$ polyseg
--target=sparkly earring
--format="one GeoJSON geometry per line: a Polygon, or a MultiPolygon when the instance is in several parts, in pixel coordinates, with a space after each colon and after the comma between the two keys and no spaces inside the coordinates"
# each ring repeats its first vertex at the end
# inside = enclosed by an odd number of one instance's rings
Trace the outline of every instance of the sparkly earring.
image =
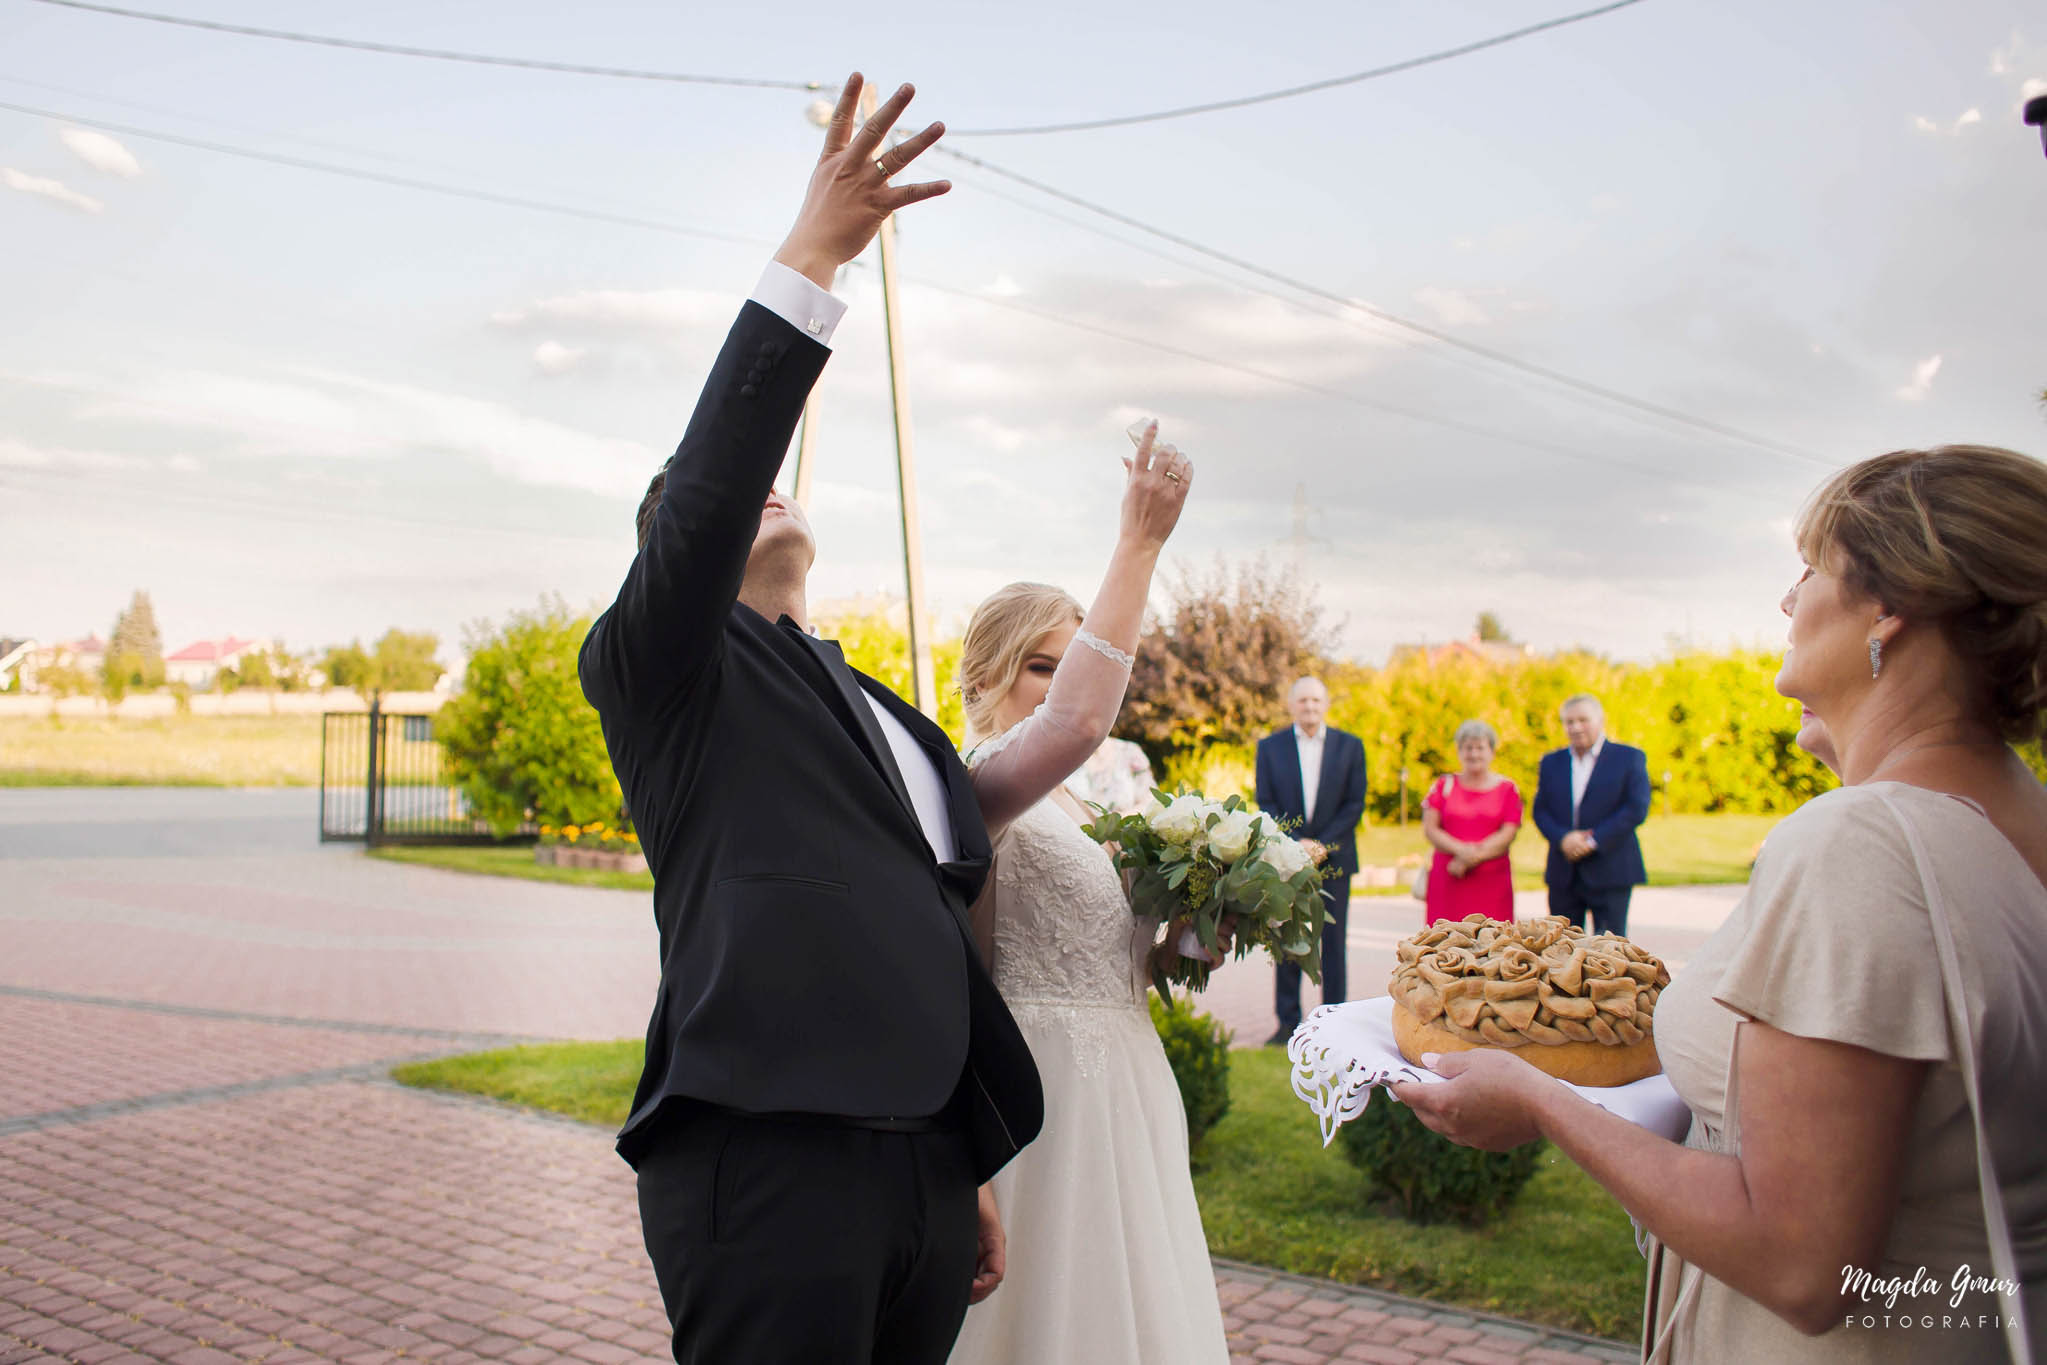
{"type": "Polygon", "coordinates": [[[1869,655],[1873,680],[1880,675],[1882,643],[1880,639],[1872,637],[1868,640],[1869,650],[1869,655]]]}

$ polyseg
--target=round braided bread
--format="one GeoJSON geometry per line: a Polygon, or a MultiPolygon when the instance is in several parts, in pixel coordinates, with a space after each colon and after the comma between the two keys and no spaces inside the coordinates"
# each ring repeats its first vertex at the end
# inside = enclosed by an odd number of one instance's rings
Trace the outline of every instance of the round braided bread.
{"type": "Polygon", "coordinates": [[[1437,922],[1400,943],[1389,990],[1394,1002],[1395,1038],[1407,1060],[1418,1063],[1422,1052],[1507,1047],[1543,1071],[1583,1085],[1617,1085],[1660,1071],[1652,1035],[1654,1008],[1670,974],[1661,962],[1618,934],[1589,935],[1559,916],[1507,923],[1475,914],[1459,922],[1437,922]]]}

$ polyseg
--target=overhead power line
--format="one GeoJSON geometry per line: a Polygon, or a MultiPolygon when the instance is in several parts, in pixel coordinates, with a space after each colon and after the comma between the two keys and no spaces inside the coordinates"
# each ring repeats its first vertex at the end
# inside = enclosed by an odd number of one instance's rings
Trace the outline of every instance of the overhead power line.
{"type": "Polygon", "coordinates": [[[1379,320],[1414,335],[1632,411],[1830,469],[1838,463],[1810,451],[1656,403],[1473,342],[1390,311],[1326,289],[1151,224],[965,152],[939,144],[932,151],[1250,274],[1379,320]]]}
{"type": "Polygon", "coordinates": [[[213,32],[390,55],[567,74],[674,83],[791,90],[810,92],[824,88],[817,82],[694,74],[537,60],[375,42],[233,24],[137,10],[79,0],[35,0],[39,3],[70,9],[213,32]]]}
{"type": "Polygon", "coordinates": [[[0,100],[0,110],[42,117],[133,137],[302,170],[317,172],[485,203],[568,216],[724,243],[774,247],[773,240],[682,225],[655,219],[458,186],[177,135],[0,100]]]}
{"type": "MultiPolygon", "coordinates": [[[[1642,2],[1638,0],[1616,0],[1595,8],[1549,20],[1465,44],[1362,71],[1262,93],[1144,113],[1053,124],[951,130],[955,137],[1021,136],[1086,131],[1164,121],[1256,105],[1360,83],[1455,59],[1565,26],[1600,17],[1642,2]]],[[[46,0],[50,3],[70,3],[74,0],[46,0]]]]}

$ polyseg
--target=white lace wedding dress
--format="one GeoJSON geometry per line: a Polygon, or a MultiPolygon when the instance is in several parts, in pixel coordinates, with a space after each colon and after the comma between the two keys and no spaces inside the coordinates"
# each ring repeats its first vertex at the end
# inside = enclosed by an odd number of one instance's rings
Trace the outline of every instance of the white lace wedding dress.
{"type": "Polygon", "coordinates": [[[1178,1088],[1147,1010],[1148,958],[1158,925],[1135,918],[1110,859],[1050,792],[1060,777],[1080,766],[1114,718],[1127,678],[1128,658],[1083,632],[1063,660],[1045,704],[1029,720],[969,756],[978,795],[995,834],[994,890],[978,909],[985,924],[991,915],[994,978],[1031,1048],[1043,1082],[1046,1115],[1041,1135],[994,1178],[1007,1239],[1007,1276],[991,1298],[970,1309],[950,1360],[959,1365],[1226,1365],[1228,1353],[1211,1264],[1190,1176],[1185,1116],[1178,1088]]]}

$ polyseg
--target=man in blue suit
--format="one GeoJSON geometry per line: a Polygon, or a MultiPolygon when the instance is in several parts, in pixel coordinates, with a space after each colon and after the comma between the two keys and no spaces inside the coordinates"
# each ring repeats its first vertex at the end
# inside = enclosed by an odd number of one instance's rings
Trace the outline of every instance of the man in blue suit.
{"type": "Polygon", "coordinates": [[[1602,706],[1596,698],[1583,693],[1567,700],[1560,711],[1569,747],[1545,754],[1540,763],[1532,818],[1550,846],[1546,874],[1550,912],[1585,928],[1590,914],[1592,931],[1625,934],[1632,888],[1647,881],[1636,830],[1650,812],[1651,792],[1645,756],[1642,750],[1604,739],[1602,706]]]}
{"type": "MultiPolygon", "coordinates": [[[[1360,738],[1324,724],[1329,694],[1318,678],[1302,677],[1291,688],[1287,705],[1296,723],[1261,740],[1256,748],[1255,793],[1259,808],[1288,824],[1290,832],[1333,871],[1321,886],[1326,912],[1322,953],[1322,1002],[1336,1003],[1346,1000],[1345,936],[1351,881],[1358,868],[1355,831],[1363,812],[1366,787],[1365,754],[1360,738]]],[[[1275,1008],[1279,1026],[1267,1045],[1284,1045],[1302,1020],[1300,967],[1283,963],[1276,971],[1275,1008]]]]}

